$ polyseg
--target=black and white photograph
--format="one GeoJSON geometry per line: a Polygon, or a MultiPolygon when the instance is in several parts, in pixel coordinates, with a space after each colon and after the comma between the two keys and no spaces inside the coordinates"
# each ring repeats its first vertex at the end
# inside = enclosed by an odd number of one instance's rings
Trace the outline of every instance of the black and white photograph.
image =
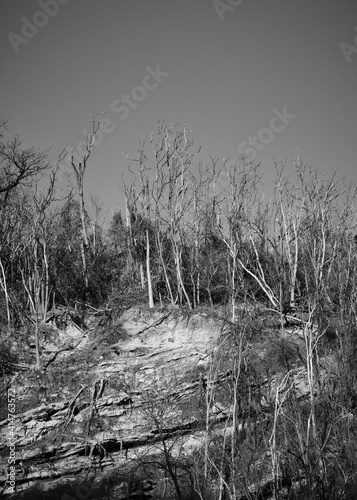
{"type": "Polygon", "coordinates": [[[357,500],[357,0],[21,0],[1,0],[0,11],[0,499],[9,500],[357,500]]]}

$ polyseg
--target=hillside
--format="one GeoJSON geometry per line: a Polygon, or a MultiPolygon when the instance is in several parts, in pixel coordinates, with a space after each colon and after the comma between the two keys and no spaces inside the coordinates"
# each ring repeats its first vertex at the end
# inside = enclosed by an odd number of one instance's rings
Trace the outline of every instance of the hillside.
{"type": "MultiPolygon", "coordinates": [[[[340,466],[343,474],[336,474],[335,486],[341,488],[352,464],[345,459],[347,453],[351,460],[357,444],[352,437],[356,429],[354,412],[347,402],[338,401],[338,357],[335,349],[336,333],[324,332],[324,345],[309,371],[308,340],[317,338],[316,328],[310,338],[299,320],[283,329],[277,315],[260,307],[247,306],[237,311],[238,321],[234,324],[224,318],[224,311],[132,308],[121,311],[104,310],[87,316],[82,329],[69,320],[58,329],[54,316],[43,328],[43,369],[39,372],[24,369],[3,376],[2,397],[3,402],[5,385],[16,392],[16,418],[14,443],[16,450],[16,494],[8,496],[9,490],[2,491],[5,498],[66,499],[204,498],[273,498],[274,485],[281,498],[304,498],[310,486],[317,492],[322,483],[311,484],[320,472],[322,481],[331,481],[331,471],[340,466]],[[318,427],[314,431],[318,441],[309,443],[309,421],[318,427]],[[342,427],[348,428],[349,441],[342,448],[340,438],[347,439],[342,427]],[[305,446],[306,463],[297,454],[305,446]],[[311,407],[317,408],[312,422],[311,407]],[[321,459],[321,470],[314,469],[321,459]],[[314,395],[309,389],[313,383],[314,395]]],[[[6,407],[3,403],[0,422],[2,485],[9,455],[6,407]]],[[[27,345],[20,337],[13,350],[18,349],[25,360],[34,355],[33,344],[27,345]]]]}

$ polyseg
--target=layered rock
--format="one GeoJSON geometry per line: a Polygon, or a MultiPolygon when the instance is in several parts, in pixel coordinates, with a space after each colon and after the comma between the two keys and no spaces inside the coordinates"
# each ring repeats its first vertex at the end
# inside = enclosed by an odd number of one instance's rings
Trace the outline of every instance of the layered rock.
{"type": "MultiPolygon", "coordinates": [[[[9,388],[16,392],[16,416],[14,436],[9,440],[9,422],[4,418],[0,423],[2,481],[4,497],[11,493],[5,475],[9,470],[9,443],[16,448],[16,493],[13,498],[104,498],[150,498],[160,486],[156,478],[140,478],[135,472],[135,467],[163,452],[162,444],[166,442],[172,455],[188,456],[203,440],[204,432],[199,404],[204,394],[205,373],[227,325],[224,321],[205,312],[186,314],[176,310],[168,311],[131,308],[122,314],[119,322],[104,316],[92,318],[86,331],[70,323],[62,332],[55,327],[44,329],[41,335],[42,353],[42,372],[21,371],[9,381],[9,388]]],[[[218,422],[225,418],[225,409],[211,413],[218,422]]],[[[27,356],[34,356],[31,341],[27,347],[27,356]]]]}

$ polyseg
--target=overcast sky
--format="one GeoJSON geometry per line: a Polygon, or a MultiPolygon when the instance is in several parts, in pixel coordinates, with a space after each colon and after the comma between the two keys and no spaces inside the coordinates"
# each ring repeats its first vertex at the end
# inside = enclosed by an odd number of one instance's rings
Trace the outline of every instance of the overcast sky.
{"type": "Polygon", "coordinates": [[[256,136],[254,159],[262,162],[262,169],[272,172],[274,159],[280,162],[287,159],[291,169],[293,156],[298,151],[303,158],[325,172],[336,169],[352,182],[357,180],[357,0],[211,0],[2,0],[0,5],[1,113],[8,121],[10,132],[19,134],[25,144],[51,148],[54,156],[67,146],[76,148],[84,136],[82,130],[90,130],[92,114],[105,112],[106,122],[102,140],[93,150],[86,179],[86,193],[99,195],[107,207],[123,206],[118,186],[128,165],[123,153],[136,148],[138,126],[142,134],[156,130],[158,116],[163,116],[167,122],[186,122],[196,141],[203,149],[202,157],[235,158],[256,136]]]}

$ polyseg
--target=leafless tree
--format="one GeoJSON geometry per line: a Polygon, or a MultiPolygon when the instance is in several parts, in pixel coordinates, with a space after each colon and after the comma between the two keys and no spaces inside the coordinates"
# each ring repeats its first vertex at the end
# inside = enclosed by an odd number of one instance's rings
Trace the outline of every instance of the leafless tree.
{"type": "Polygon", "coordinates": [[[86,217],[84,190],[84,176],[88,165],[88,161],[93,149],[96,133],[98,132],[100,125],[100,119],[93,118],[92,125],[92,129],[86,136],[85,152],[81,161],[76,161],[73,151],[70,155],[70,163],[73,169],[75,175],[76,189],[79,200],[80,214],[82,229],[81,250],[81,254],[83,269],[83,274],[85,285],[85,295],[88,289],[89,278],[88,277],[87,252],[89,248],[89,241],[86,217]]]}

